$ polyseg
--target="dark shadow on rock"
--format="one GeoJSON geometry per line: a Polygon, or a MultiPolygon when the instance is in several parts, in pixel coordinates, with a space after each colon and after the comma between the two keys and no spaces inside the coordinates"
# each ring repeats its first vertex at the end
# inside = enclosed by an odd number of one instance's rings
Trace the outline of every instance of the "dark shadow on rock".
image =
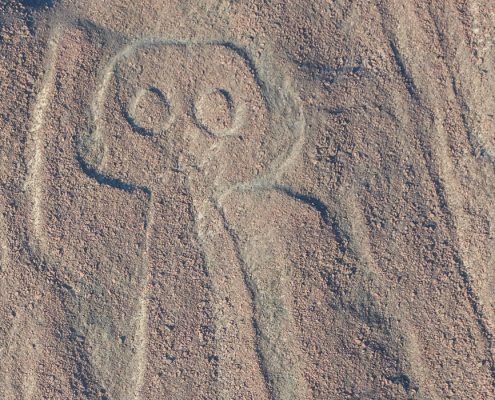
{"type": "Polygon", "coordinates": [[[24,6],[33,8],[37,9],[41,8],[50,7],[54,6],[55,0],[21,0],[21,2],[24,6]]]}

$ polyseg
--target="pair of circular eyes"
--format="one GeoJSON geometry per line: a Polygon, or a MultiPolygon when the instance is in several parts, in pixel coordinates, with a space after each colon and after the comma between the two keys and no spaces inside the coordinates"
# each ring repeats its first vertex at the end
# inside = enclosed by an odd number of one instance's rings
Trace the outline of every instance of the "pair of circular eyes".
{"type": "MultiPolygon", "coordinates": [[[[125,113],[128,121],[136,132],[146,136],[150,136],[168,129],[172,124],[175,118],[173,106],[165,94],[159,89],[155,87],[148,88],[139,90],[129,104],[128,109],[125,113]]],[[[235,134],[239,121],[239,112],[229,91],[217,88],[206,92],[196,98],[193,104],[192,109],[194,123],[212,135],[217,136],[229,136],[235,134]]]]}

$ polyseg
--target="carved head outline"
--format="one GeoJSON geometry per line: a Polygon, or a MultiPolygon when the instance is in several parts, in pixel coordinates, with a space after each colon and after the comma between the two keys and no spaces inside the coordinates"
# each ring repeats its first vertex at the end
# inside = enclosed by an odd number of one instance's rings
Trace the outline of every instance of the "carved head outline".
{"type": "Polygon", "coordinates": [[[155,190],[169,170],[184,171],[190,174],[199,173],[206,187],[219,191],[250,180],[268,175],[280,169],[293,152],[296,144],[302,139],[303,117],[295,97],[283,79],[268,68],[258,69],[246,52],[230,43],[217,42],[195,43],[149,39],[125,47],[110,62],[104,72],[102,82],[93,106],[94,125],[90,134],[83,138],[82,155],[97,172],[114,179],[155,190]]]}

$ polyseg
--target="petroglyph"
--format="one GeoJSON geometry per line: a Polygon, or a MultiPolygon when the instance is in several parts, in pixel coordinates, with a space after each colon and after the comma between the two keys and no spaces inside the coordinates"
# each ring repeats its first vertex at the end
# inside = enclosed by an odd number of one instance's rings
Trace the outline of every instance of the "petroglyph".
{"type": "Polygon", "coordinates": [[[394,7],[396,2],[319,1],[309,6],[305,2],[152,0],[148,2],[0,0],[0,132],[0,234],[0,321],[0,391],[2,399],[47,398],[116,400],[175,399],[394,399],[495,398],[495,208],[495,28],[488,0],[436,3],[417,0],[394,7]]]}
{"type": "MultiPolygon", "coordinates": [[[[245,52],[231,43],[213,42],[198,43],[169,41],[148,38],[127,46],[115,56],[104,70],[102,81],[92,107],[94,122],[93,130],[82,138],[80,150],[85,163],[98,174],[150,192],[150,216],[164,205],[154,203],[167,196],[170,172],[186,173],[187,188],[194,200],[195,215],[202,215],[202,220],[220,219],[207,225],[220,223],[236,243],[234,230],[225,216],[221,203],[223,195],[238,188],[274,188],[277,179],[299,150],[302,142],[302,115],[292,92],[277,92],[278,83],[262,80],[253,62],[245,52]],[[234,173],[233,164],[242,164],[244,168],[240,173],[234,173]],[[139,110],[143,96],[147,96],[144,107],[139,110]],[[190,70],[193,75],[182,73],[190,70]],[[207,61],[208,56],[216,62],[207,61]]],[[[307,394],[297,364],[280,363],[279,354],[292,354],[293,340],[284,339],[282,330],[272,342],[263,331],[268,325],[258,323],[259,312],[252,316],[257,350],[261,354],[260,369],[274,398],[305,398],[307,394]],[[301,383],[287,386],[287,380],[301,383]]],[[[237,249],[244,278],[238,287],[245,285],[254,307],[259,310],[268,304],[259,297],[262,293],[276,303],[284,304],[278,292],[271,293],[270,285],[264,287],[261,281],[254,287],[246,277],[252,268],[259,268],[237,249]]],[[[203,245],[214,287],[222,287],[222,281],[215,282],[222,274],[218,270],[218,250],[205,230],[205,225],[195,218],[197,233],[203,245]]],[[[219,326],[230,320],[241,326],[239,310],[215,305],[219,326]]],[[[220,370],[223,374],[235,367],[233,358],[226,353],[219,356],[220,370]]],[[[273,314],[269,323],[287,325],[277,318],[286,315],[288,311],[273,314]]],[[[236,395],[227,385],[221,391],[220,398],[229,398],[236,395]]],[[[148,229],[157,229],[158,218],[150,218],[148,229]]],[[[147,248],[159,246],[159,243],[147,243],[147,248]]],[[[285,82],[279,82],[282,88],[289,88],[285,82]]]]}
{"type": "MultiPolygon", "coordinates": [[[[206,162],[219,152],[224,151],[230,153],[229,146],[236,151],[236,165],[243,162],[246,166],[245,176],[239,173],[234,177],[216,177],[217,192],[231,189],[237,184],[243,187],[269,185],[273,178],[277,179],[300,152],[303,142],[304,117],[296,100],[296,96],[286,79],[263,67],[258,69],[245,51],[231,43],[219,41],[204,42],[174,41],[146,37],[122,48],[103,69],[100,82],[90,108],[93,124],[87,135],[82,135],[80,148],[81,156],[96,170],[110,172],[106,163],[111,150],[103,150],[103,141],[108,149],[112,149],[111,143],[114,139],[112,132],[115,128],[105,131],[109,122],[115,127],[121,127],[122,109],[127,107],[137,93],[153,86],[155,93],[161,92],[166,98],[167,107],[173,108],[173,114],[182,116],[173,120],[177,129],[190,122],[205,131],[208,121],[201,121],[201,109],[214,99],[226,102],[227,120],[231,120],[231,128],[216,133],[220,136],[229,136],[236,132],[236,140],[209,140],[193,131],[182,135],[189,143],[189,153],[199,150],[195,158],[206,162]],[[241,152],[243,135],[264,137],[266,130],[267,110],[275,110],[274,114],[286,112],[288,118],[279,118],[270,124],[271,135],[265,137],[263,152],[256,153],[258,146],[244,147],[248,152],[241,152]],[[276,90],[260,78],[260,72],[275,77],[279,86],[276,90]],[[236,80],[244,76],[249,77],[251,87],[244,92],[236,80]],[[225,61],[217,68],[206,59],[212,54],[225,61]],[[181,73],[184,69],[202,71],[199,77],[185,76],[181,73]],[[108,92],[115,93],[118,100],[112,104],[105,97],[108,92]],[[273,92],[280,97],[277,105],[273,100],[273,92]],[[201,146],[194,148],[194,141],[202,142],[201,146]],[[110,121],[105,121],[105,114],[110,114],[110,121]],[[163,73],[163,65],[167,65],[166,74],[163,73]],[[107,109],[112,106],[113,114],[107,109]]],[[[131,127],[119,133],[123,143],[131,139],[136,147],[133,157],[137,159],[142,152],[137,150],[148,147],[154,142],[135,138],[131,127]]],[[[119,165],[111,176],[119,177],[139,187],[135,182],[145,183],[144,172],[134,178],[124,165],[119,165]]],[[[178,133],[154,141],[170,147],[177,139],[178,133]]],[[[232,165],[232,156],[229,164],[224,163],[224,169],[232,165]]],[[[165,153],[164,158],[171,158],[165,153]]]]}
{"type": "Polygon", "coordinates": [[[152,87],[140,89],[129,103],[127,116],[126,117],[134,130],[144,135],[151,135],[166,131],[174,119],[171,113],[171,106],[166,96],[158,88],[152,87]]]}
{"type": "MultiPolygon", "coordinates": [[[[214,306],[219,327],[235,321],[233,328],[239,338],[251,330],[253,351],[258,355],[260,375],[265,381],[266,389],[276,398],[306,398],[307,391],[297,365],[280,364],[279,354],[291,355],[298,347],[293,338],[285,340],[283,328],[273,341],[263,333],[267,322],[259,324],[259,310],[268,304],[259,297],[261,292],[271,302],[283,305],[282,292],[274,292],[260,280],[254,287],[246,277],[264,262],[259,258],[255,266],[250,260],[251,255],[239,249],[234,226],[225,216],[221,200],[234,190],[276,190],[281,175],[294,161],[302,147],[304,120],[295,94],[286,80],[267,67],[258,68],[246,51],[231,43],[218,41],[199,43],[148,38],[126,45],[104,65],[92,101],[88,106],[91,119],[89,130],[73,139],[78,145],[76,157],[85,173],[99,182],[121,189],[143,191],[149,196],[149,206],[145,221],[147,239],[143,251],[143,264],[138,278],[132,338],[133,350],[128,361],[132,375],[126,383],[125,396],[139,398],[145,375],[146,367],[150,249],[162,246],[150,232],[166,231],[165,220],[155,214],[164,207],[163,199],[167,197],[172,174],[184,174],[187,189],[193,199],[195,228],[206,256],[215,291],[225,287],[220,269],[222,264],[218,246],[207,231],[207,226],[216,226],[221,234],[232,240],[232,255],[241,268],[232,278],[236,281],[233,286],[245,291],[245,301],[251,302],[254,312],[250,317],[252,324],[245,326],[241,302],[236,309],[221,303],[214,306]],[[284,382],[295,379],[300,384],[287,386],[284,382]]],[[[47,111],[50,107],[58,65],[57,49],[64,31],[71,28],[57,26],[53,30],[46,57],[46,72],[33,109],[28,149],[29,173],[24,186],[31,196],[31,244],[39,258],[52,262],[51,244],[46,240],[44,210],[44,147],[48,138],[44,133],[47,111]]],[[[96,379],[103,380],[94,387],[105,387],[109,395],[123,391],[114,387],[119,381],[111,382],[111,371],[96,345],[88,359],[96,379]]],[[[229,382],[224,377],[242,361],[228,354],[228,348],[219,344],[219,370],[223,376],[219,395],[223,398],[235,397],[235,381],[229,382]]],[[[274,314],[269,323],[287,327],[287,310],[274,314]]],[[[113,326],[110,322],[109,328],[101,327],[101,340],[105,341],[113,326]]],[[[96,329],[94,338],[87,337],[88,343],[93,343],[99,335],[96,329]]],[[[220,303],[223,295],[218,291],[215,297],[220,303]]],[[[218,339],[228,341],[227,336],[218,334],[218,339]]],[[[92,307],[78,302],[79,307],[92,307]]],[[[249,343],[249,335],[241,342],[249,343]]]]}
{"type": "Polygon", "coordinates": [[[27,148],[28,171],[27,178],[25,182],[24,189],[30,193],[31,204],[30,229],[30,237],[31,245],[42,253],[44,250],[43,214],[42,209],[43,188],[41,183],[43,178],[41,172],[44,154],[43,153],[43,146],[44,138],[43,129],[45,114],[53,90],[54,78],[56,70],[56,64],[58,44],[62,30],[57,24],[53,29],[48,42],[47,51],[45,59],[45,73],[40,90],[37,95],[31,113],[31,118],[27,148]]]}
{"type": "Polygon", "coordinates": [[[227,136],[234,135],[239,132],[244,116],[243,110],[239,108],[228,90],[216,88],[201,95],[194,104],[194,118],[198,125],[213,135],[218,136],[227,136]]]}

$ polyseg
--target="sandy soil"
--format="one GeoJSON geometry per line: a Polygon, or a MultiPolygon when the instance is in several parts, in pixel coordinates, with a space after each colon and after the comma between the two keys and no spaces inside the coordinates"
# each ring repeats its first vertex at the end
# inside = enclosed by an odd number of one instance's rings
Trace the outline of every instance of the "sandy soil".
{"type": "Polygon", "coordinates": [[[101,400],[176,399],[490,399],[495,398],[495,10],[494,0],[425,1],[279,0],[105,0],[2,0],[0,10],[0,399],[97,399],[101,400]]]}

